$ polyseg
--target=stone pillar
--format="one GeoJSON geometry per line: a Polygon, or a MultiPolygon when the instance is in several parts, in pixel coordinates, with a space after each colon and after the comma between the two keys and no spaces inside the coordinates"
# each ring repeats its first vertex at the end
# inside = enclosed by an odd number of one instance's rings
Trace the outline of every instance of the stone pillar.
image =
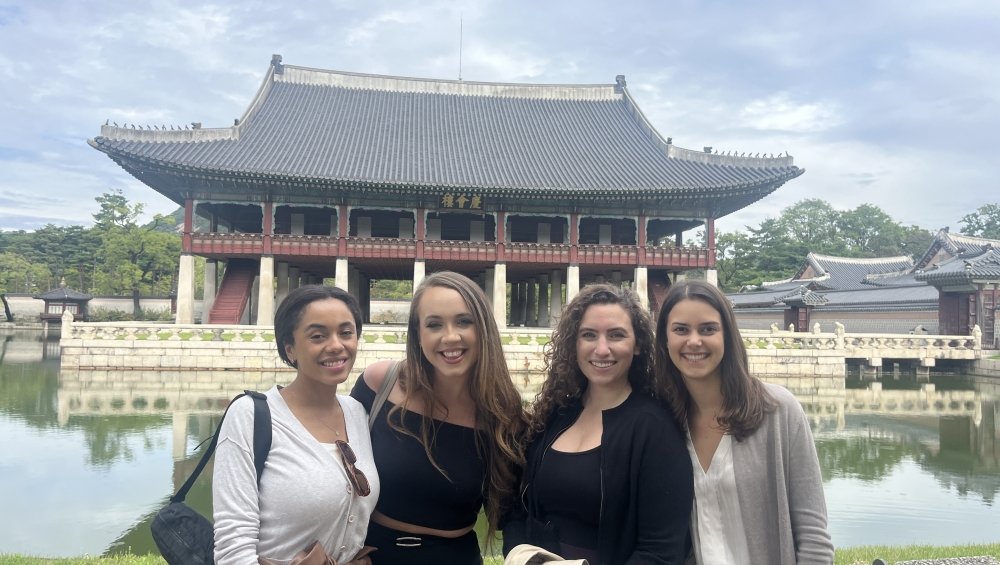
{"type": "Polygon", "coordinates": [[[706,269],[706,281],[714,286],[718,287],[718,274],[717,269],[706,269]]]}
{"type": "Polygon", "coordinates": [[[549,277],[547,274],[539,275],[538,291],[537,326],[542,327],[549,327],[550,314],[549,307],[549,288],[548,281],[549,277]]]}
{"type": "Polygon", "coordinates": [[[355,267],[351,266],[349,269],[349,292],[360,304],[361,302],[360,286],[361,280],[361,273],[355,267]]]}
{"type": "Polygon", "coordinates": [[[568,304],[579,292],[580,286],[579,266],[570,264],[567,269],[567,285],[566,300],[568,304]]]}
{"type": "Polygon", "coordinates": [[[489,268],[485,270],[484,280],[485,278],[485,293],[488,300],[491,305],[493,304],[494,292],[494,268],[489,268]]]}
{"type": "Polygon", "coordinates": [[[280,306],[281,302],[286,298],[289,291],[289,263],[281,261],[276,264],[276,275],[277,287],[275,303],[276,307],[280,306]]]}
{"type": "Polygon", "coordinates": [[[217,277],[218,261],[214,259],[206,259],[203,278],[202,323],[208,323],[209,314],[214,304],[217,292],[217,277]]]}
{"type": "Polygon", "coordinates": [[[506,301],[506,267],[505,263],[496,263],[493,269],[493,285],[492,302],[494,315],[496,319],[496,323],[499,329],[503,330],[507,328],[506,301]]]}
{"type": "Polygon", "coordinates": [[[527,294],[526,299],[526,316],[524,326],[538,327],[537,301],[538,286],[536,278],[532,277],[526,283],[526,290],[527,294]]]}
{"type": "Polygon", "coordinates": [[[416,290],[426,275],[425,273],[426,265],[424,260],[417,260],[414,262],[413,273],[413,290],[416,291],[416,290]]]}
{"type": "Polygon", "coordinates": [[[183,411],[174,411],[172,414],[172,455],[174,461],[181,461],[185,459],[187,454],[188,413],[183,411]]]}
{"type": "Polygon", "coordinates": [[[633,289],[638,296],[642,306],[648,310],[650,306],[648,292],[648,276],[647,267],[641,266],[635,267],[635,279],[633,289]]]}
{"type": "Polygon", "coordinates": [[[256,326],[272,326],[274,322],[274,310],[275,306],[274,291],[274,260],[273,256],[262,256],[260,266],[256,326]]]}
{"type": "Polygon", "coordinates": [[[259,303],[260,286],[261,280],[259,275],[254,277],[249,299],[240,322],[242,324],[256,324],[257,314],[257,307],[259,303]]]}
{"type": "Polygon", "coordinates": [[[335,274],[335,286],[349,292],[349,263],[347,257],[339,257],[336,259],[335,274]]]}
{"type": "Polygon", "coordinates": [[[180,324],[193,324],[194,320],[194,256],[189,253],[182,253],[179,262],[177,297],[177,307],[175,323],[180,324]]]}
{"type": "Polygon", "coordinates": [[[511,283],[510,325],[517,326],[523,322],[521,301],[523,297],[521,286],[521,283],[511,283]]]}
{"type": "Polygon", "coordinates": [[[562,281],[561,283],[562,271],[559,269],[553,269],[551,273],[550,306],[550,318],[549,320],[550,326],[555,326],[559,319],[562,309],[562,281]]]}

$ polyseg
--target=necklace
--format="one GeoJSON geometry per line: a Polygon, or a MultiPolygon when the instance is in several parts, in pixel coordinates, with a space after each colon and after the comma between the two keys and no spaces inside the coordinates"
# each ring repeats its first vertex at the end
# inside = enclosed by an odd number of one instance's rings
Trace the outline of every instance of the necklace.
{"type": "MultiPolygon", "coordinates": [[[[342,438],[342,434],[338,428],[329,424],[318,414],[311,414],[310,416],[312,420],[319,422],[320,424],[333,432],[338,440],[342,438]]],[[[295,395],[293,390],[289,387],[283,387],[282,391],[287,403],[289,395],[295,395]]],[[[338,401],[336,401],[335,406],[332,411],[336,413],[337,409],[343,410],[338,401]]],[[[299,417],[300,421],[302,421],[302,416],[307,415],[302,413],[299,417]]],[[[295,413],[296,409],[292,409],[293,413],[295,413]]],[[[292,407],[290,403],[289,405],[290,409],[292,407]]],[[[304,410],[300,406],[300,410],[304,410]]]]}
{"type": "MultiPolygon", "coordinates": [[[[330,425],[323,419],[317,416],[314,418],[324,426],[334,432],[335,436],[340,440],[342,433],[335,427],[330,425]]],[[[337,405],[339,408],[339,401],[337,405]]],[[[336,412],[336,409],[333,410],[336,412]]]]}

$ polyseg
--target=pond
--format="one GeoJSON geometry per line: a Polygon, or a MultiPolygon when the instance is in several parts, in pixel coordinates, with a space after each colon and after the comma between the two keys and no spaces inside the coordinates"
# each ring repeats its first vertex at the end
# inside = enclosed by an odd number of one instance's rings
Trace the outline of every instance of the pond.
{"type": "MultiPolygon", "coordinates": [[[[0,553],[19,553],[51,557],[93,555],[125,551],[143,553],[156,551],[148,532],[149,521],[197,463],[197,445],[212,432],[231,392],[151,393],[144,374],[129,375],[130,385],[89,386],[85,389],[60,385],[58,342],[37,332],[0,332],[0,438],[4,438],[0,469],[0,553]]],[[[1000,542],[1000,504],[1000,382],[962,376],[932,377],[930,387],[915,382],[886,380],[876,402],[866,383],[848,382],[848,390],[833,396],[800,395],[812,423],[823,472],[832,536],[837,547],[877,544],[946,544],[1000,542]]],[[[210,513],[210,467],[187,499],[202,512],[210,513]]]]}

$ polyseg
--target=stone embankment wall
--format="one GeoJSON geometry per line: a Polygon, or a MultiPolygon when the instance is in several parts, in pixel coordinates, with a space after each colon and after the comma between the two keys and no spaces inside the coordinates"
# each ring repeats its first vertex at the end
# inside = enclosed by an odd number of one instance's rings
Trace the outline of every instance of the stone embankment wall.
{"type": "MultiPolygon", "coordinates": [[[[113,390],[142,388],[145,393],[160,391],[228,391],[242,387],[265,388],[292,380],[295,371],[282,363],[276,351],[272,329],[263,327],[132,323],[72,323],[67,316],[62,327],[61,352],[61,388],[113,390]]],[[[982,351],[977,336],[914,336],[832,333],[799,333],[776,330],[771,332],[744,332],[751,373],[769,381],[784,385],[798,395],[825,397],[844,391],[847,359],[861,359],[873,367],[881,367],[882,358],[911,358],[925,367],[933,366],[935,359],[978,359],[982,351]]],[[[544,377],[543,347],[550,337],[549,329],[515,328],[502,331],[505,355],[512,377],[526,400],[534,397],[544,377]]],[[[402,359],[405,351],[406,327],[372,324],[365,327],[348,390],[365,366],[382,359],[402,359]]],[[[982,364],[985,370],[1000,370],[997,364],[982,364]]]]}
{"type": "Polygon", "coordinates": [[[1000,359],[988,359],[984,358],[979,360],[974,366],[975,375],[990,377],[1000,378],[1000,359]]]}

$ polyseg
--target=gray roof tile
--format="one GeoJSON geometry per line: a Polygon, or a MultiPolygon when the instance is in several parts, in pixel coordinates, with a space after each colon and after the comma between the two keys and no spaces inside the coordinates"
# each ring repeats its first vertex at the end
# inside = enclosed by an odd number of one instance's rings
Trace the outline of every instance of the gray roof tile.
{"type": "Polygon", "coordinates": [[[789,157],[758,158],[717,155],[675,147],[652,128],[622,85],[513,85],[426,80],[342,73],[279,65],[281,72],[270,71],[259,93],[238,125],[228,128],[164,131],[137,130],[105,125],[91,144],[123,164],[131,161],[201,172],[414,187],[474,187],[497,191],[564,192],[710,197],[734,195],[731,203],[719,203],[723,215],[757,200],[803,172],[789,157]]]}

